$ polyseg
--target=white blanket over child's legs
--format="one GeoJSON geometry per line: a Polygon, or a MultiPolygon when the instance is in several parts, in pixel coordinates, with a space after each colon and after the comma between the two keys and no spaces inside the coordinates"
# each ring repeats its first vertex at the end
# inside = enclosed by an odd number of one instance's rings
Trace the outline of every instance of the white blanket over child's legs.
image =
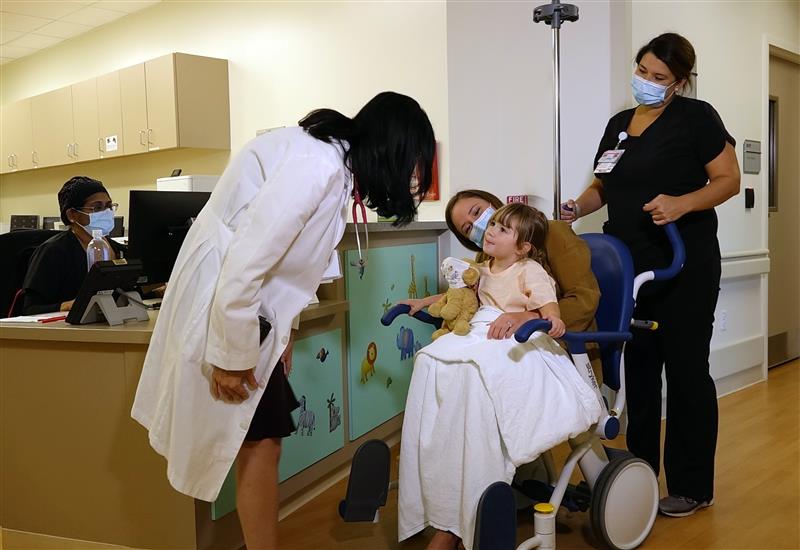
{"type": "Polygon", "coordinates": [[[466,548],[472,547],[477,503],[485,488],[494,481],[511,482],[516,466],[533,461],[538,455],[565,440],[586,431],[600,416],[601,408],[591,389],[583,382],[566,353],[550,337],[539,334],[523,345],[513,340],[487,340],[488,324],[501,313],[493,308],[481,308],[474,318],[468,336],[445,335],[417,353],[408,395],[402,432],[399,491],[399,540],[404,540],[427,526],[452,532],[461,537],[466,548]]]}

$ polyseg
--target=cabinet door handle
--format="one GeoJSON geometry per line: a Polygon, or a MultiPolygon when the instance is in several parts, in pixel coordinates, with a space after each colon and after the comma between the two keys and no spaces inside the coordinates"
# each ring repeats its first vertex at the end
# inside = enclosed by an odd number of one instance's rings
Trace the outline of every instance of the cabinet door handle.
{"type": "Polygon", "coordinates": [[[32,161],[34,165],[38,165],[38,154],[36,151],[32,151],[32,161]]]}
{"type": "Polygon", "coordinates": [[[73,156],[72,151],[72,144],[67,144],[66,149],[68,157],[70,157],[71,158],[73,156]]]}
{"type": "Polygon", "coordinates": [[[7,160],[7,164],[10,168],[13,167],[12,160],[12,155],[8,155],[7,160]]]}
{"type": "Polygon", "coordinates": [[[78,143],[76,142],[77,143],[73,143],[73,154],[76,159],[78,158],[78,143]]]}
{"type": "Polygon", "coordinates": [[[98,138],[98,151],[102,153],[105,152],[106,152],[104,148],[104,139],[102,138],[98,138]]]}
{"type": "Polygon", "coordinates": [[[143,129],[139,131],[140,143],[141,145],[145,146],[147,145],[144,140],[144,138],[145,130],[143,129]]]}
{"type": "Polygon", "coordinates": [[[151,141],[152,130],[153,129],[149,128],[147,130],[147,139],[148,145],[153,144],[152,139],[151,141]]]}

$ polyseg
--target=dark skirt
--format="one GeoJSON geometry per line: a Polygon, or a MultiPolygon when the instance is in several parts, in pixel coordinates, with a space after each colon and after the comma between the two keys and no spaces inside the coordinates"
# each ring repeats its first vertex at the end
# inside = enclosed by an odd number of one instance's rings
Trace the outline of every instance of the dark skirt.
{"type": "Polygon", "coordinates": [[[273,370],[256,410],[245,438],[246,441],[258,441],[269,438],[282,438],[287,437],[296,431],[296,426],[291,414],[300,405],[284,373],[284,364],[280,360],[273,370]]]}

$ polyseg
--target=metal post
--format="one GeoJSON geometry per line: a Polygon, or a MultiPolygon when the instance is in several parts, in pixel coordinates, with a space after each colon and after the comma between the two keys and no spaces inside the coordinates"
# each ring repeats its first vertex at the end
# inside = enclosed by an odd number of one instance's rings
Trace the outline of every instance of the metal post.
{"type": "Polygon", "coordinates": [[[578,21],[578,6],[567,4],[562,4],[552,0],[551,4],[539,6],[534,10],[533,19],[535,23],[544,22],[552,27],[553,33],[553,70],[554,92],[554,201],[553,219],[560,219],[561,189],[561,179],[560,106],[560,28],[563,21],[578,21]]]}

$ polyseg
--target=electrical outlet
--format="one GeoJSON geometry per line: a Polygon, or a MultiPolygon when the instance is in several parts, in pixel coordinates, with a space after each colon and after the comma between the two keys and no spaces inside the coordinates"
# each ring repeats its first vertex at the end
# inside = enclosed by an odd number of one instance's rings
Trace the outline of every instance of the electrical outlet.
{"type": "Polygon", "coordinates": [[[727,310],[720,310],[719,315],[719,327],[721,331],[726,331],[727,329],[727,310]]]}

